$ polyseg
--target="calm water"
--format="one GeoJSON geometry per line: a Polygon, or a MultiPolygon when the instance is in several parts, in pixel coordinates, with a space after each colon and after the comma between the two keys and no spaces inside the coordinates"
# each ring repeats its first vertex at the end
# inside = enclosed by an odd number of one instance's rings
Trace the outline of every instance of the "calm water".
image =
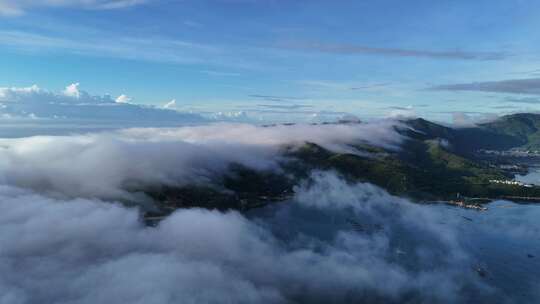
{"type": "Polygon", "coordinates": [[[480,212],[452,207],[438,206],[429,207],[442,210],[450,216],[463,216],[471,220],[463,219],[463,224],[459,227],[461,243],[468,252],[486,272],[485,281],[497,289],[509,299],[516,303],[540,303],[540,205],[533,204],[523,205],[502,201],[498,201],[488,205],[488,211],[480,212]]]}
{"type": "Polygon", "coordinates": [[[517,175],[516,174],[515,179],[524,183],[527,183],[536,185],[540,185],[540,167],[533,167],[528,174],[524,175],[517,175]]]}

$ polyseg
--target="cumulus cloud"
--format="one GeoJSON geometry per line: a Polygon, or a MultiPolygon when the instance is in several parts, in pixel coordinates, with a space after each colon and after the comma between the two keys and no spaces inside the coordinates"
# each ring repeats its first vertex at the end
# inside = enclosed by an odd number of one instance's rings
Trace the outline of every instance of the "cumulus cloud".
{"type": "Polygon", "coordinates": [[[115,102],[120,103],[130,103],[132,99],[128,96],[124,94],[122,94],[116,98],[115,101],[115,102]]]}
{"type": "Polygon", "coordinates": [[[74,83],[72,84],[67,86],[63,92],[65,96],[76,98],[80,98],[81,93],[79,90],[80,83],[74,83]]]}
{"type": "Polygon", "coordinates": [[[174,128],[141,128],[72,136],[42,136],[13,139],[0,139],[0,183],[29,188],[42,192],[57,193],[71,197],[92,197],[137,200],[136,196],[131,191],[154,185],[180,185],[189,182],[207,182],[227,169],[229,164],[236,163],[259,170],[279,169],[280,151],[284,146],[297,146],[305,142],[313,142],[332,150],[355,153],[355,149],[346,144],[364,142],[393,149],[397,148],[403,138],[394,130],[394,121],[381,121],[367,124],[333,125],[305,125],[262,127],[246,124],[220,123],[210,125],[174,128]]]}
{"type": "Polygon", "coordinates": [[[212,119],[220,121],[236,122],[243,123],[256,123],[257,119],[252,116],[245,111],[218,111],[220,112],[212,113],[210,116],[212,119]]]}
{"type": "Polygon", "coordinates": [[[6,303],[175,303],[179,301],[193,303],[289,303],[299,302],[322,303],[379,302],[458,303],[471,294],[489,297],[494,294],[469,268],[469,259],[457,241],[456,224],[439,214],[389,195],[380,189],[367,184],[349,185],[333,174],[317,173],[309,181],[296,188],[296,197],[289,203],[276,205],[247,216],[234,212],[223,213],[196,209],[178,210],[155,228],[145,228],[138,220],[138,212],[113,203],[93,200],[55,200],[18,188],[0,185],[0,301],[6,303]]]}
{"type": "Polygon", "coordinates": [[[58,119],[74,119],[104,121],[120,123],[125,122],[151,122],[188,123],[205,121],[202,117],[196,114],[181,112],[149,106],[130,104],[131,98],[124,94],[115,99],[108,95],[100,96],[92,95],[80,88],[80,83],[73,83],[65,88],[62,92],[57,93],[42,89],[35,85],[28,87],[6,87],[0,88],[0,117],[58,119]]]}
{"type": "Polygon", "coordinates": [[[63,8],[61,7],[70,8],[93,9],[119,9],[143,4],[149,2],[149,0],[2,0],[0,3],[0,15],[20,15],[31,9],[47,7],[54,8],[63,8]]]}

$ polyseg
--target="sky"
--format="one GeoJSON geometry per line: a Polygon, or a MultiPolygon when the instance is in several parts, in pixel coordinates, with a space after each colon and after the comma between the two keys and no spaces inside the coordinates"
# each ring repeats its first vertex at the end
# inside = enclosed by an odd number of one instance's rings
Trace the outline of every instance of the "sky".
{"type": "Polygon", "coordinates": [[[111,96],[111,100],[178,111],[256,120],[271,116],[290,120],[292,116],[320,118],[352,114],[362,117],[376,117],[397,115],[416,115],[433,119],[460,122],[476,117],[523,111],[538,111],[540,102],[540,19],[538,15],[540,4],[536,1],[386,1],[183,0],[0,0],[0,88],[29,88],[34,85],[47,94],[59,94],[72,84],[93,96],[111,96]]]}

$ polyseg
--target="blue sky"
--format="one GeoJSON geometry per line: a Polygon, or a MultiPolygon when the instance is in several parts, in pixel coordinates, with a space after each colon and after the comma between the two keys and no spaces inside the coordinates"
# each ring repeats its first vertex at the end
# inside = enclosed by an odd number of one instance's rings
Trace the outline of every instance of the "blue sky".
{"type": "Polygon", "coordinates": [[[177,110],[208,111],[248,111],[252,113],[351,113],[361,116],[382,116],[394,113],[410,113],[445,120],[451,119],[453,111],[472,115],[538,110],[540,89],[540,17],[540,3],[536,1],[383,1],[187,0],[65,0],[61,1],[0,0],[0,87],[27,87],[34,84],[52,91],[61,91],[67,84],[76,83],[92,94],[128,95],[133,103],[161,105],[175,98],[177,110]]]}

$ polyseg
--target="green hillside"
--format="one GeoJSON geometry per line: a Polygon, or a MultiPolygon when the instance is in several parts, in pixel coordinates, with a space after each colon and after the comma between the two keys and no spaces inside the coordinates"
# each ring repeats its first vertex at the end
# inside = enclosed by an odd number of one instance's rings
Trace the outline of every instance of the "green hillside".
{"type": "MultiPolygon", "coordinates": [[[[404,121],[404,124],[411,128],[406,130],[402,131],[407,137],[422,140],[441,138],[445,139],[452,143],[456,153],[468,155],[480,149],[501,150],[505,150],[524,145],[528,143],[527,138],[519,137],[514,133],[506,131],[513,129],[508,126],[503,116],[500,120],[492,122],[494,123],[480,125],[476,127],[458,128],[453,128],[447,127],[425,120],[421,118],[404,121]]],[[[540,114],[537,118],[540,124],[540,114]]]]}
{"type": "Polygon", "coordinates": [[[368,157],[346,153],[333,153],[312,143],[307,144],[289,155],[298,159],[297,166],[306,172],[313,169],[326,170],[334,170],[352,181],[359,182],[369,182],[377,185],[396,195],[404,195],[418,199],[448,199],[455,198],[458,193],[464,196],[475,197],[491,197],[509,195],[516,195],[517,190],[521,191],[520,195],[528,192],[533,193],[533,188],[513,187],[491,184],[490,180],[503,180],[512,178],[502,171],[485,163],[466,158],[454,153],[438,140],[424,140],[410,139],[403,145],[403,149],[397,153],[388,151],[368,157]]]}
{"type": "Polygon", "coordinates": [[[540,114],[524,113],[518,113],[520,114],[515,114],[504,116],[495,121],[483,124],[480,126],[498,134],[502,134],[513,137],[518,143],[518,145],[526,148],[539,149],[540,147],[540,114]]]}

